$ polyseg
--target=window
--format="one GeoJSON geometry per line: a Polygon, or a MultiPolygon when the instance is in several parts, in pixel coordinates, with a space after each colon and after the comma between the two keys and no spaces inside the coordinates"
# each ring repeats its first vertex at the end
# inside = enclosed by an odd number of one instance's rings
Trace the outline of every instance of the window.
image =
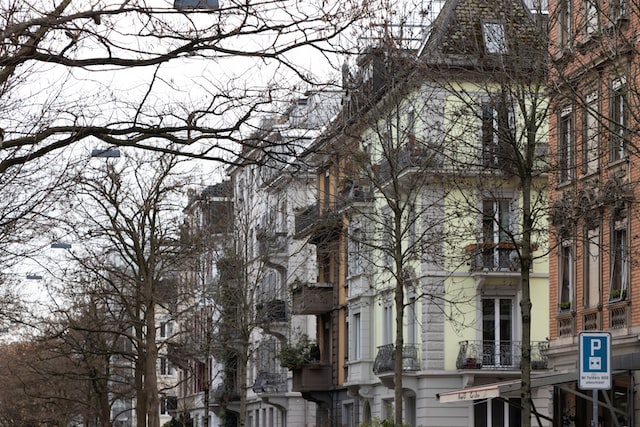
{"type": "Polygon", "coordinates": [[[169,362],[167,357],[165,356],[160,356],[158,357],[159,367],[159,374],[162,375],[170,375],[172,374],[172,370],[169,362]]]}
{"type": "Polygon", "coordinates": [[[585,307],[594,308],[600,304],[600,235],[599,228],[590,229],[585,226],[585,235],[583,251],[584,253],[584,281],[584,301],[585,307]]]}
{"type": "Polygon", "coordinates": [[[627,284],[627,238],[626,221],[621,221],[624,225],[617,223],[613,225],[611,241],[610,282],[610,300],[618,300],[626,298],[627,284]]]}
{"type": "Polygon", "coordinates": [[[565,49],[570,47],[571,43],[572,33],[573,29],[572,14],[572,0],[560,0],[558,4],[559,10],[559,16],[560,46],[565,49]]]}
{"type": "Polygon", "coordinates": [[[161,395],[160,400],[160,415],[170,415],[174,414],[177,409],[177,396],[171,396],[161,395]]]}
{"type": "Polygon", "coordinates": [[[491,426],[512,427],[521,425],[521,412],[519,408],[521,407],[520,398],[509,398],[508,401],[501,399],[493,399],[481,401],[477,401],[474,405],[474,427],[487,427],[491,426]]]}
{"type": "Polygon", "coordinates": [[[346,427],[355,427],[356,425],[354,408],[354,404],[351,402],[343,404],[343,410],[344,416],[343,425],[346,427]]]}
{"type": "Polygon", "coordinates": [[[627,18],[628,4],[627,5],[628,0],[610,0],[609,5],[610,3],[610,16],[611,20],[615,23],[619,20],[627,18]]]}
{"type": "Polygon", "coordinates": [[[359,227],[354,228],[349,243],[350,248],[348,261],[349,269],[349,276],[355,276],[363,274],[363,243],[365,235],[363,229],[359,227]]]}
{"type": "Polygon", "coordinates": [[[331,186],[331,178],[332,178],[330,170],[328,168],[323,171],[322,176],[322,191],[319,196],[322,202],[321,206],[322,206],[323,210],[322,214],[328,210],[330,206],[331,199],[330,195],[332,191],[331,186]]]}
{"type": "Polygon", "coordinates": [[[594,173],[598,170],[599,164],[599,125],[598,121],[599,111],[599,106],[597,92],[586,97],[587,102],[584,112],[584,117],[583,121],[584,125],[583,134],[583,173],[588,174],[594,173]]]}
{"type": "Polygon", "coordinates": [[[573,139],[573,127],[574,129],[572,110],[568,108],[562,111],[559,118],[558,132],[559,132],[558,140],[559,160],[559,178],[561,183],[573,179],[574,156],[573,152],[574,148],[573,139]]]}
{"type": "Polygon", "coordinates": [[[483,268],[505,268],[510,267],[511,257],[514,248],[506,245],[499,245],[502,243],[507,243],[511,242],[511,201],[508,199],[485,199],[482,203],[482,258],[483,268]]]}
{"type": "Polygon", "coordinates": [[[482,363],[486,366],[513,366],[517,357],[516,350],[513,345],[514,305],[513,298],[482,298],[482,334],[483,358],[482,363]]]}
{"type": "Polygon", "coordinates": [[[331,255],[330,248],[326,246],[318,248],[318,282],[332,283],[331,268],[331,255]]]}
{"type": "Polygon", "coordinates": [[[407,315],[407,331],[405,343],[410,344],[417,344],[418,338],[418,327],[417,322],[418,320],[416,312],[416,299],[415,295],[410,295],[408,291],[409,299],[406,309],[407,315]]]}
{"type": "Polygon", "coordinates": [[[355,313],[353,319],[353,350],[354,360],[359,360],[361,357],[361,313],[355,313]]]}
{"type": "Polygon", "coordinates": [[[408,242],[407,240],[409,254],[414,255],[418,254],[417,245],[417,233],[416,226],[417,220],[416,209],[415,204],[412,203],[407,206],[408,211],[407,216],[407,226],[408,242]]]}
{"type": "Polygon", "coordinates": [[[560,250],[559,271],[560,295],[559,308],[561,311],[570,310],[573,299],[574,283],[573,264],[574,260],[572,243],[566,242],[561,245],[560,250]]]}
{"type": "Polygon", "coordinates": [[[497,22],[484,22],[482,26],[484,43],[486,52],[490,54],[507,54],[508,52],[504,24],[497,22]]]}
{"type": "Polygon", "coordinates": [[[506,163],[510,165],[510,143],[514,140],[515,124],[515,116],[513,106],[503,97],[497,96],[497,97],[482,104],[482,124],[481,135],[482,139],[483,161],[485,167],[499,167],[506,163]]]}
{"type": "MultiPolygon", "coordinates": [[[[416,114],[415,110],[411,109],[407,114],[406,138],[410,144],[415,144],[415,132],[416,118],[416,114]]],[[[409,148],[416,148],[415,146],[409,148]]]]}
{"type": "Polygon", "coordinates": [[[163,321],[160,326],[159,337],[162,338],[167,338],[171,336],[173,332],[173,325],[171,321],[167,321],[163,321]]]}
{"type": "Polygon", "coordinates": [[[620,160],[626,157],[626,137],[628,120],[627,103],[627,93],[626,82],[622,79],[617,79],[612,83],[611,106],[611,114],[610,118],[611,124],[611,161],[615,161],[620,160]]]}
{"type": "MultiPolygon", "coordinates": [[[[393,256],[393,248],[390,239],[384,239],[381,242],[380,248],[382,252],[382,263],[383,267],[388,268],[392,268],[393,256]]],[[[389,221],[389,224],[385,223],[380,223],[382,236],[387,236],[392,235],[391,226],[392,221],[389,221]]],[[[392,219],[394,214],[389,206],[384,206],[381,211],[382,218],[392,219]]]]}
{"type": "Polygon", "coordinates": [[[584,5],[584,9],[585,31],[587,36],[591,35],[599,31],[599,20],[598,11],[599,9],[598,0],[585,0],[584,5]]]}
{"type": "Polygon", "coordinates": [[[388,301],[383,303],[383,344],[393,344],[393,326],[394,325],[393,318],[393,309],[391,303],[388,301]]]}

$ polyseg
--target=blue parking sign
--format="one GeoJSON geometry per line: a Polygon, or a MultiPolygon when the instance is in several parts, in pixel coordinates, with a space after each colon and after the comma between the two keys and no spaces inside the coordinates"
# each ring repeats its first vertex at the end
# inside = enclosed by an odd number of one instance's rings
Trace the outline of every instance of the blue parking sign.
{"type": "Polygon", "coordinates": [[[578,385],[580,389],[607,390],[611,388],[611,334],[608,332],[583,332],[579,334],[579,368],[578,385]]]}

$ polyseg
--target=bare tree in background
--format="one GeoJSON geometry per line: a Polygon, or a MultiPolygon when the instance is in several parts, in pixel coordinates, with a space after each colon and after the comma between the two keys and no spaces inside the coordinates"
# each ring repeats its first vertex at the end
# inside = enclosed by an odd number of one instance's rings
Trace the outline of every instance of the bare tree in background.
{"type": "Polygon", "coordinates": [[[180,244],[181,195],[187,182],[177,159],[168,155],[146,157],[142,155],[107,162],[97,167],[85,169],[79,177],[76,191],[77,201],[75,208],[65,219],[77,244],[70,249],[71,265],[63,278],[65,285],[73,282],[73,276],[68,276],[75,268],[96,275],[100,291],[105,297],[102,307],[117,325],[118,338],[130,351],[125,356],[133,365],[136,420],[139,426],[159,426],[159,408],[156,364],[160,344],[156,336],[157,315],[171,312],[171,304],[176,303],[177,273],[185,262],[193,257],[188,247],[180,244]]]}

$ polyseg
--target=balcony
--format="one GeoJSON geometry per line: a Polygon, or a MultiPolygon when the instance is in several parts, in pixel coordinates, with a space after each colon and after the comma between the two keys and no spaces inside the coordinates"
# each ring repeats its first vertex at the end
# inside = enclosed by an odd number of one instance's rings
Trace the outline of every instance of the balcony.
{"type": "Polygon", "coordinates": [[[259,371],[257,375],[252,388],[254,392],[259,394],[264,393],[283,393],[287,392],[287,374],[285,373],[259,371]]]}
{"type": "MultiPolygon", "coordinates": [[[[503,370],[519,370],[521,366],[521,352],[522,346],[520,341],[461,341],[456,366],[459,369],[503,370]]],[[[546,369],[548,365],[547,351],[549,344],[547,341],[537,341],[531,343],[531,369],[546,369]]]]}
{"type": "Polygon", "coordinates": [[[314,315],[326,313],[333,309],[333,284],[329,283],[296,283],[292,288],[292,313],[299,315],[314,315]]]}
{"type": "Polygon", "coordinates": [[[339,190],[336,202],[336,206],[337,210],[343,210],[353,205],[361,205],[373,201],[373,192],[369,185],[356,184],[351,181],[347,180],[339,190]]]}
{"type": "MultiPolygon", "coordinates": [[[[390,372],[393,372],[395,367],[395,345],[391,344],[378,347],[378,352],[374,361],[373,368],[374,373],[379,374],[390,372]]],[[[418,355],[418,345],[414,344],[405,344],[403,347],[403,361],[402,365],[403,371],[416,371],[420,369],[420,365],[418,355]]]]}
{"type": "Polygon", "coordinates": [[[436,151],[425,146],[411,148],[405,147],[398,151],[397,159],[385,159],[377,165],[376,176],[379,182],[386,182],[393,178],[398,178],[409,173],[413,170],[417,172],[438,168],[442,166],[442,160],[436,151]]]}
{"type": "Polygon", "coordinates": [[[471,272],[520,272],[520,261],[517,249],[514,244],[508,243],[479,243],[466,246],[465,251],[470,259],[470,268],[471,272]]]}
{"type": "Polygon", "coordinates": [[[303,393],[307,392],[326,391],[333,388],[332,377],[332,370],[330,365],[318,364],[310,364],[294,369],[293,370],[293,379],[292,390],[295,392],[299,392],[303,393]]]}
{"type": "Polygon", "coordinates": [[[262,301],[256,304],[256,320],[263,323],[278,322],[285,322],[288,320],[288,316],[286,306],[286,301],[279,299],[268,300],[262,301]]]}
{"type": "Polygon", "coordinates": [[[283,232],[275,232],[261,228],[256,229],[256,236],[258,243],[258,247],[259,255],[264,258],[281,257],[286,256],[287,244],[288,242],[287,237],[287,233],[283,232]]]}
{"type": "Polygon", "coordinates": [[[217,386],[216,388],[211,391],[211,396],[214,404],[221,405],[226,405],[232,402],[240,400],[240,393],[236,386],[223,383],[217,386]]]}
{"type": "Polygon", "coordinates": [[[297,238],[311,236],[311,243],[327,241],[339,233],[342,225],[341,218],[336,209],[335,202],[322,207],[317,203],[302,210],[296,212],[295,217],[295,234],[297,238]]]}

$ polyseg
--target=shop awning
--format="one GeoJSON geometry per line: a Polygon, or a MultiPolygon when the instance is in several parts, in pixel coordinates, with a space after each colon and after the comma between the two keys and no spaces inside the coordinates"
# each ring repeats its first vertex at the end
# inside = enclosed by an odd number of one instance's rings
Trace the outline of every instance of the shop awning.
{"type": "MultiPolygon", "coordinates": [[[[512,380],[470,387],[446,392],[438,393],[437,396],[441,403],[449,403],[473,400],[494,398],[499,397],[517,397],[521,387],[521,382],[519,378],[516,380],[512,380]]],[[[561,373],[550,375],[539,376],[531,379],[531,385],[532,389],[547,386],[555,385],[577,381],[577,372],[571,372],[569,373],[561,373]]]]}
{"type": "Polygon", "coordinates": [[[441,403],[448,403],[465,401],[483,399],[497,398],[505,395],[507,389],[511,390],[515,386],[518,390],[520,387],[520,380],[512,380],[510,381],[498,382],[490,384],[482,385],[456,390],[436,394],[441,403]]]}

